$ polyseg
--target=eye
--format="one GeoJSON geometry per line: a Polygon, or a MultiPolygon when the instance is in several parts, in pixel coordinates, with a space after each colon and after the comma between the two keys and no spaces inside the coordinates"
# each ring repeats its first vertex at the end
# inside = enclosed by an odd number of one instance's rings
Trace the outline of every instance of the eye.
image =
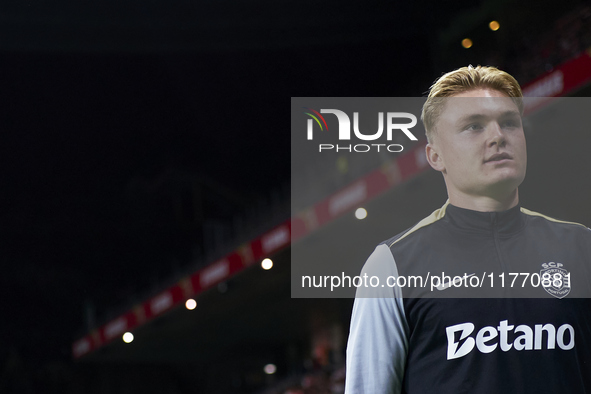
{"type": "Polygon", "coordinates": [[[479,131],[483,129],[483,127],[481,124],[477,123],[472,123],[474,124],[470,124],[464,128],[466,129],[464,130],[471,131],[479,131]]]}
{"type": "Polygon", "coordinates": [[[513,128],[520,127],[521,125],[519,121],[515,120],[508,120],[501,123],[501,126],[505,128],[513,128]]]}

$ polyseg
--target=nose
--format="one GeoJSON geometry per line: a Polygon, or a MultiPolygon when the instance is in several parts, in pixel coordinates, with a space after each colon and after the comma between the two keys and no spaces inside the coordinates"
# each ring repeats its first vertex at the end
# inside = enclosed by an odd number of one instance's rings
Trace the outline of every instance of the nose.
{"type": "Polygon", "coordinates": [[[504,146],[506,143],[506,137],[501,127],[497,122],[493,122],[490,126],[489,128],[489,132],[488,145],[492,147],[496,144],[500,147],[504,146]]]}

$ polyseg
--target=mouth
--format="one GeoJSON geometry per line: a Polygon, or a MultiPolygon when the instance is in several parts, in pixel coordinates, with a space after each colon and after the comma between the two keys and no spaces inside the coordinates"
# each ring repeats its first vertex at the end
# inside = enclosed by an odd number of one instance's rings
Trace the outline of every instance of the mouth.
{"type": "Polygon", "coordinates": [[[512,160],[512,157],[507,153],[500,153],[492,156],[486,160],[485,159],[485,163],[492,162],[500,162],[510,160],[512,160]]]}

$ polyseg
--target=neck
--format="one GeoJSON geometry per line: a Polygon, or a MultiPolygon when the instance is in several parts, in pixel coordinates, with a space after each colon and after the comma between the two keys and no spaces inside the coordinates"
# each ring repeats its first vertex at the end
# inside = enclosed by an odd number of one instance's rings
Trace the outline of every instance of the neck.
{"type": "Polygon", "coordinates": [[[516,189],[508,195],[498,197],[488,196],[476,196],[468,195],[454,191],[448,191],[449,201],[452,205],[462,208],[483,212],[494,212],[505,211],[516,206],[519,203],[518,190],[516,189]]]}

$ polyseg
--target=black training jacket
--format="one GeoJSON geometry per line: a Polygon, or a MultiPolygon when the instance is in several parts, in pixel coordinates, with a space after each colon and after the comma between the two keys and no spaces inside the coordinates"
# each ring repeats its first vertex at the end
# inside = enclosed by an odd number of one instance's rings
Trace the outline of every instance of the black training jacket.
{"type": "Polygon", "coordinates": [[[347,349],[346,393],[421,393],[591,393],[591,231],[583,225],[556,220],[517,206],[505,212],[476,212],[447,204],[401,234],[378,245],[364,266],[361,274],[376,277],[370,286],[358,288],[354,306],[347,349]]]}

